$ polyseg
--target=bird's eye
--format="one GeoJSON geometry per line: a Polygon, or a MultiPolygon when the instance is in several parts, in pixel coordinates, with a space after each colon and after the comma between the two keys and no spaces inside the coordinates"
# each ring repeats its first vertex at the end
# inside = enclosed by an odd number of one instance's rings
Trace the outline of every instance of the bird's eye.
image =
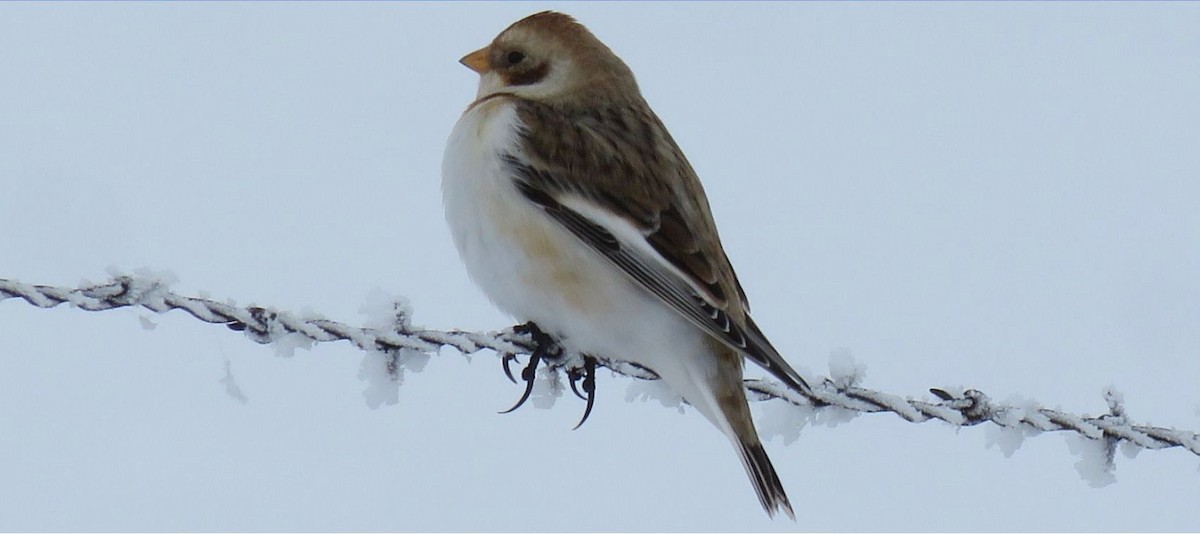
{"type": "Polygon", "coordinates": [[[525,56],[522,52],[514,51],[507,54],[507,60],[510,65],[515,65],[519,63],[524,60],[525,56]]]}

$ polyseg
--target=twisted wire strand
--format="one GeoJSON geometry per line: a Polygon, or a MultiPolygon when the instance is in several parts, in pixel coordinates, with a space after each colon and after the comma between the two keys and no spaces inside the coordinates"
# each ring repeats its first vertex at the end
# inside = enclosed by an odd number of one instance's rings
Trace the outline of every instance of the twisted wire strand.
{"type": "MultiPolygon", "coordinates": [[[[0,301],[17,298],[39,308],[50,308],[66,303],[89,312],[140,306],[160,314],[177,308],[204,322],[225,325],[259,343],[271,343],[284,335],[299,334],[315,342],[348,341],[363,350],[389,352],[412,350],[430,354],[449,346],[467,355],[487,349],[502,357],[530,354],[535,347],[530,337],[510,329],[483,333],[456,330],[442,331],[411,328],[404,313],[397,316],[394,330],[363,328],[321,318],[304,318],[291,313],[255,306],[243,306],[176,294],[162,282],[153,278],[120,275],[105,283],[72,288],[22,283],[14,280],[0,279],[0,301]]],[[[1190,431],[1133,424],[1127,417],[1120,395],[1110,390],[1104,394],[1110,412],[1100,416],[1082,416],[1042,407],[1017,407],[997,403],[974,388],[955,394],[939,389],[930,390],[941,402],[916,400],[856,386],[852,380],[826,378],[813,386],[811,395],[802,395],[775,381],[752,379],[745,380],[750,400],[780,399],[795,405],[819,409],[837,407],[859,413],[891,412],[909,422],[918,423],[936,419],[958,426],[971,426],[989,422],[1003,427],[1043,431],[1069,431],[1092,440],[1104,440],[1110,451],[1121,441],[1152,450],[1180,447],[1200,457],[1200,435],[1190,431]]],[[[653,372],[630,362],[601,358],[598,363],[618,373],[640,379],[657,379],[653,372]]],[[[558,371],[581,368],[582,357],[570,355],[550,365],[558,371]]]]}

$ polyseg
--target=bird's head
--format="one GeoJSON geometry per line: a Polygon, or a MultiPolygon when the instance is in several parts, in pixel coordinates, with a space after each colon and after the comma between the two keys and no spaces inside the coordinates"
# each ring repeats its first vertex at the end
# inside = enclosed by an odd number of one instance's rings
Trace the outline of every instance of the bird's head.
{"type": "Polygon", "coordinates": [[[490,44],[463,57],[459,62],[481,75],[477,99],[500,93],[508,93],[519,97],[551,103],[569,103],[580,100],[617,99],[640,95],[635,80],[629,68],[585,27],[568,15],[549,11],[529,16],[513,24],[499,34],[490,44]]]}

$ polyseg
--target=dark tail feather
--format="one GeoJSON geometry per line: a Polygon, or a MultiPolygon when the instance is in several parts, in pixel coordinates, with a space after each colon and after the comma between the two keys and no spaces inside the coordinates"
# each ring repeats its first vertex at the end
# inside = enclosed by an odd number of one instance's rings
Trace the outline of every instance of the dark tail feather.
{"type": "Polygon", "coordinates": [[[737,443],[739,455],[758,496],[761,504],[769,516],[773,518],[776,512],[782,510],[790,519],[795,520],[794,512],[780,480],[764,448],[758,440],[754,439],[752,444],[741,440],[737,443]]]}

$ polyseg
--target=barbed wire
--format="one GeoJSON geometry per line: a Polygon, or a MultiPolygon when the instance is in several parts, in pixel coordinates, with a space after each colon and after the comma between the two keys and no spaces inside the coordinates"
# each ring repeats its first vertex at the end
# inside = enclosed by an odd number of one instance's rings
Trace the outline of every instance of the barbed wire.
{"type": "MultiPolygon", "coordinates": [[[[363,350],[391,353],[408,350],[431,354],[449,346],[467,355],[488,349],[503,357],[530,354],[535,347],[531,338],[510,328],[501,331],[481,333],[456,330],[443,331],[413,328],[405,311],[398,310],[392,330],[357,327],[322,318],[298,316],[292,313],[255,306],[245,306],[176,294],[163,281],[147,276],[119,275],[104,283],[67,287],[28,284],[0,278],[0,301],[17,298],[39,308],[51,308],[66,303],[83,310],[98,311],[138,306],[159,313],[179,309],[202,321],[222,325],[241,332],[254,341],[264,344],[279,340],[284,335],[299,334],[315,342],[348,341],[363,350]]],[[[811,394],[803,395],[777,382],[759,379],[745,380],[751,401],[779,400],[816,410],[835,407],[858,413],[893,413],[911,423],[939,420],[957,426],[971,426],[989,422],[1005,428],[1048,432],[1071,431],[1091,440],[1104,441],[1110,465],[1116,445],[1124,443],[1152,450],[1180,447],[1200,457],[1200,435],[1190,431],[1133,424],[1126,413],[1120,394],[1108,389],[1104,396],[1110,412],[1100,416],[1077,415],[1033,405],[1020,407],[996,403],[981,391],[969,389],[954,394],[938,388],[929,390],[941,401],[931,403],[856,386],[857,377],[852,374],[815,381],[811,394]]],[[[657,379],[653,371],[629,362],[599,358],[597,363],[618,373],[640,379],[657,379]]],[[[580,356],[569,354],[549,364],[554,371],[578,371],[583,364],[580,356]]]]}

